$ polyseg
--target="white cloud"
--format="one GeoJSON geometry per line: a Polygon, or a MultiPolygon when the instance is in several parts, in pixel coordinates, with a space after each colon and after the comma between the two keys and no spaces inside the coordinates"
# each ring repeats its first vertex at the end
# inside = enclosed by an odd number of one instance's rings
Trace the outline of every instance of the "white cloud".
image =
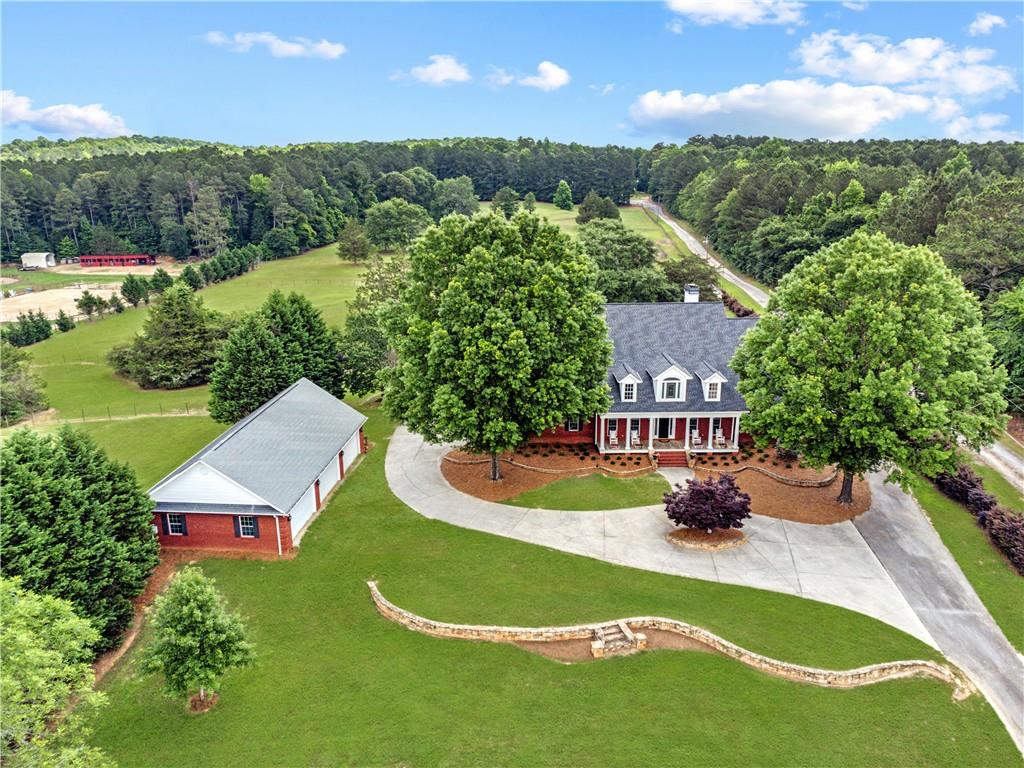
{"type": "Polygon", "coordinates": [[[763,134],[794,138],[851,138],[865,135],[885,123],[915,114],[927,114],[933,103],[932,99],[916,94],[904,93],[879,85],[855,86],[843,83],[823,84],[811,78],[796,80],[779,80],[761,84],[747,84],[722,92],[712,94],[651,91],[640,96],[630,108],[631,121],[638,129],[668,134],[719,133],[763,134]]]}
{"type": "Polygon", "coordinates": [[[3,126],[25,126],[44,134],[51,134],[69,138],[82,136],[99,137],[110,137],[130,134],[122,117],[110,113],[99,104],[76,105],[72,104],[57,104],[37,109],[32,107],[32,99],[17,94],[12,90],[3,90],[0,94],[0,110],[3,126]]]}
{"type": "Polygon", "coordinates": [[[842,6],[847,9],[856,12],[860,12],[866,10],[869,4],[866,2],[843,2],[842,6]]]}
{"type": "Polygon", "coordinates": [[[589,89],[595,92],[599,93],[599,95],[604,96],[608,95],[614,91],[617,86],[613,83],[608,83],[603,85],[598,85],[592,84],[588,86],[589,89]]]}
{"type": "Polygon", "coordinates": [[[701,26],[724,23],[741,28],[753,25],[772,24],[783,25],[803,23],[803,15],[804,3],[788,0],[668,0],[667,5],[669,9],[701,26]]]}
{"type": "Polygon", "coordinates": [[[903,86],[905,90],[943,94],[958,94],[971,97],[998,96],[1018,89],[1017,80],[1008,67],[983,63],[994,57],[995,50],[968,47],[959,49],[940,38],[910,38],[894,44],[883,36],[855,33],[843,35],[835,30],[814,34],[802,41],[795,53],[801,69],[807,73],[860,82],[903,86]]]}
{"type": "Polygon", "coordinates": [[[1021,142],[1024,137],[1021,133],[1007,130],[1003,127],[1009,122],[1009,116],[1005,114],[993,113],[981,113],[973,116],[961,115],[949,121],[947,125],[947,136],[963,141],[975,141],[979,142],[994,141],[1021,142]]]}
{"type": "Polygon", "coordinates": [[[515,76],[503,68],[492,66],[489,73],[486,78],[487,83],[494,87],[501,87],[509,85],[515,81],[515,76]]]}
{"type": "Polygon", "coordinates": [[[239,32],[229,36],[220,31],[210,31],[205,34],[204,39],[208,44],[228,47],[233,51],[239,53],[249,52],[256,46],[264,46],[273,58],[291,58],[296,57],[335,60],[347,51],[346,45],[322,39],[316,41],[303,37],[296,37],[285,40],[270,32],[239,32]]]}
{"type": "Polygon", "coordinates": [[[680,19],[672,19],[666,23],[665,28],[673,34],[680,35],[684,30],[684,25],[680,19]]]}
{"type": "Polygon", "coordinates": [[[436,54],[428,57],[430,64],[412,67],[409,74],[420,82],[435,86],[440,86],[450,83],[468,82],[472,79],[468,68],[457,60],[454,56],[447,54],[436,54]]]}
{"type": "Polygon", "coordinates": [[[571,79],[569,72],[551,61],[542,61],[537,68],[538,74],[518,78],[517,83],[522,86],[533,87],[543,91],[554,91],[568,84],[571,79]]]}
{"type": "Polygon", "coordinates": [[[1006,27],[1007,23],[1003,17],[987,12],[979,12],[969,26],[967,31],[970,36],[988,35],[997,27],[1006,27]]]}

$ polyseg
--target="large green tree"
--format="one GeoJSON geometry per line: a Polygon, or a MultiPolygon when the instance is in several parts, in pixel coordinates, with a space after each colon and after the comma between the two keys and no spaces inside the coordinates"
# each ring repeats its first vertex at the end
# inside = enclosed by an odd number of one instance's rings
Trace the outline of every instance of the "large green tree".
{"type": "Polygon", "coordinates": [[[340,398],[344,393],[344,379],[340,333],[326,324],[321,314],[306,297],[296,293],[285,295],[279,291],[273,291],[258,311],[247,317],[233,329],[213,370],[210,383],[210,415],[219,421],[232,424],[300,378],[305,377],[340,398]]]}
{"type": "Polygon", "coordinates": [[[989,305],[986,323],[986,331],[996,350],[996,360],[1007,368],[1008,375],[1006,398],[1017,412],[1024,412],[1024,278],[1013,290],[1005,292],[989,305]]]}
{"type": "Polygon", "coordinates": [[[475,192],[473,180],[467,176],[443,179],[434,184],[430,210],[434,220],[439,220],[445,216],[454,213],[470,216],[474,215],[479,208],[479,200],[475,192]]]}
{"type": "Polygon", "coordinates": [[[366,235],[373,245],[384,250],[404,249],[431,224],[431,219],[426,210],[401,198],[395,198],[373,205],[367,212],[365,222],[366,235]]]}
{"type": "Polygon", "coordinates": [[[339,257],[355,263],[365,261],[370,255],[372,249],[364,227],[354,218],[348,218],[339,236],[337,251],[339,257]]]}
{"type": "Polygon", "coordinates": [[[774,438],[788,448],[799,451],[811,466],[837,465],[844,473],[839,501],[851,504],[853,477],[887,467],[893,480],[904,481],[909,470],[929,475],[954,467],[959,440],[976,449],[990,440],[1002,423],[1004,370],[993,367],[993,348],[984,335],[978,303],[931,249],[894,244],[884,235],[858,233],[834,244],[801,261],[781,282],[771,298],[767,312],[745,336],[732,362],[750,413],[745,418],[745,429],[762,438],[774,438]]]}
{"type": "Polygon", "coordinates": [[[502,213],[506,219],[510,218],[515,214],[518,209],[520,202],[518,193],[511,187],[505,186],[498,190],[492,199],[491,204],[492,210],[502,213]]]}
{"type": "Polygon", "coordinates": [[[215,691],[222,676],[227,670],[251,665],[254,659],[253,648],[246,638],[245,628],[238,614],[229,612],[213,581],[195,567],[186,567],[173,577],[164,594],[157,597],[152,610],[153,640],[147,645],[142,658],[143,667],[149,672],[161,674],[165,682],[165,691],[172,696],[183,696],[196,691],[203,702],[215,691]]]}
{"type": "Polygon", "coordinates": [[[114,765],[102,752],[86,743],[89,732],[86,724],[91,711],[105,703],[105,696],[93,689],[94,675],[89,663],[99,635],[90,622],[78,616],[69,601],[24,590],[18,579],[0,578],[0,614],[4,619],[0,634],[0,656],[3,660],[3,672],[0,676],[0,706],[3,716],[0,728],[5,764],[18,768],[102,768],[114,765]]]}
{"type": "Polygon", "coordinates": [[[389,338],[399,357],[396,367],[387,370],[383,405],[388,413],[431,440],[464,442],[469,450],[491,454],[491,479],[501,479],[497,453],[516,447],[529,437],[572,417],[584,417],[604,409],[609,402],[605,377],[612,353],[601,311],[602,297],[595,291],[596,267],[574,240],[536,217],[521,212],[510,221],[495,215],[474,218],[450,217],[428,231],[411,249],[410,268],[399,310],[388,321],[389,338]]]}
{"type": "Polygon", "coordinates": [[[5,481],[0,486],[0,544],[4,554],[0,569],[4,576],[19,576],[26,589],[70,600],[78,614],[90,620],[101,636],[97,649],[110,648],[133,617],[133,599],[140,593],[157,561],[158,547],[151,528],[154,505],[126,464],[110,460],[88,434],[66,426],[47,436],[25,429],[14,432],[0,449],[0,467],[5,481]]]}
{"type": "Polygon", "coordinates": [[[573,204],[573,197],[572,190],[569,184],[565,179],[560,179],[553,196],[553,204],[558,208],[562,210],[572,210],[573,204]]]}
{"type": "Polygon", "coordinates": [[[933,245],[953,270],[959,274],[967,286],[982,298],[1013,288],[1024,276],[1024,178],[997,179],[975,195],[964,194],[952,203],[943,223],[938,226],[933,245]]]}
{"type": "Polygon", "coordinates": [[[608,302],[636,302],[677,301],[682,298],[682,288],[669,280],[665,273],[655,265],[656,250],[653,242],[643,235],[627,228],[619,220],[595,219],[580,227],[578,237],[585,251],[595,261],[599,270],[597,288],[608,302]]]}
{"type": "Polygon", "coordinates": [[[602,198],[591,189],[579,206],[576,218],[576,223],[582,225],[594,219],[620,219],[621,215],[615,203],[608,197],[602,198]]]}
{"type": "Polygon", "coordinates": [[[228,319],[205,306],[202,299],[184,282],[178,281],[163,292],[150,308],[141,333],[127,344],[114,347],[108,354],[108,360],[118,373],[133,380],[144,388],[174,389],[202,384],[207,382],[229,328],[228,319]]]}

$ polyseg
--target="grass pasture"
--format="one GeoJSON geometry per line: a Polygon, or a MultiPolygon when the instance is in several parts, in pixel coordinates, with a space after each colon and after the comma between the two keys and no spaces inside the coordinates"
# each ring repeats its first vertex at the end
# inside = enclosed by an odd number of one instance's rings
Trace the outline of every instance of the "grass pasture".
{"type": "MultiPolygon", "coordinates": [[[[132,382],[118,377],[106,363],[107,352],[114,346],[123,343],[140,330],[146,316],[146,308],[139,308],[85,322],[66,334],[56,333],[50,339],[29,347],[35,368],[47,384],[46,393],[60,417],[70,419],[107,417],[125,417],[146,414],[183,413],[205,408],[209,389],[205,386],[179,390],[143,390],[132,382]]],[[[273,289],[304,293],[321,310],[329,323],[337,325],[343,321],[348,301],[353,297],[363,267],[338,260],[335,246],[329,245],[291,258],[264,263],[253,272],[203,289],[200,294],[208,306],[227,313],[239,313],[255,309],[273,289]]]]}
{"type": "Polygon", "coordinates": [[[20,292],[26,288],[31,288],[35,290],[73,286],[81,284],[91,285],[100,284],[121,283],[125,276],[116,274],[90,273],[84,275],[80,273],[62,273],[45,270],[23,271],[10,267],[2,267],[0,271],[0,277],[11,278],[17,282],[11,283],[3,283],[1,287],[6,290],[13,289],[20,292]]]}
{"type": "Polygon", "coordinates": [[[501,503],[528,508],[556,510],[608,510],[644,506],[661,503],[664,494],[671,490],[669,483],[657,473],[635,478],[616,478],[596,473],[587,476],[566,478],[522,493],[501,503]]]}
{"type": "MultiPolygon", "coordinates": [[[[782,681],[711,654],[664,651],[580,665],[562,665],[511,646],[437,639],[410,632],[376,615],[364,581],[377,578],[385,595],[407,609],[441,620],[526,625],[560,624],[642,614],[666,615],[697,623],[756,651],[789,660],[838,668],[897,658],[937,658],[936,652],[915,639],[870,618],[829,605],[775,593],[638,571],[424,519],[401,504],[385,486],[383,461],[391,426],[378,412],[371,412],[366,434],[376,446],[347,479],[307,534],[297,559],[278,562],[210,559],[201,565],[249,625],[258,658],[256,667],[228,674],[215,710],[201,716],[187,714],[184,702],[162,697],[157,680],[140,672],[136,646],[103,683],[110,704],[96,718],[94,740],[122,766],[433,765],[619,765],[643,755],[660,765],[874,765],[995,766],[1018,764],[1013,746],[992,710],[978,696],[957,705],[947,687],[931,680],[909,680],[839,691],[782,681]],[[626,711],[624,702],[642,702],[626,711]]],[[[166,470],[168,461],[153,453],[133,461],[147,477],[166,470]]]]}

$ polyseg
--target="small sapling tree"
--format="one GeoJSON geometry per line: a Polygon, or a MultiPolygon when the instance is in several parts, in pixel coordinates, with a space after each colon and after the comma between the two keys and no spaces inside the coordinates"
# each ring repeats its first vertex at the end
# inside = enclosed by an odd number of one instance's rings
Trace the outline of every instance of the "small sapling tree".
{"type": "Polygon", "coordinates": [[[194,692],[198,695],[198,708],[207,709],[224,673],[231,669],[249,666],[254,660],[253,648],[246,638],[246,631],[239,616],[228,611],[213,581],[196,568],[187,566],[172,579],[165,593],[155,599],[153,614],[154,639],[143,655],[143,666],[149,672],[163,674],[167,695],[178,697],[194,692]]]}

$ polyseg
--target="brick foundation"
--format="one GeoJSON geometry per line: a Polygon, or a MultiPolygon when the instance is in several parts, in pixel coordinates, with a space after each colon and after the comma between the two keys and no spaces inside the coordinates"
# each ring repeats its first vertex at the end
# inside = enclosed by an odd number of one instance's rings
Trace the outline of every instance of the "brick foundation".
{"type": "Polygon", "coordinates": [[[154,516],[154,524],[157,529],[157,537],[161,547],[167,549],[225,550],[270,553],[276,555],[278,551],[278,542],[275,524],[279,525],[281,536],[281,553],[288,553],[293,547],[290,522],[287,518],[268,515],[259,515],[260,538],[244,538],[235,536],[233,515],[224,514],[185,513],[187,535],[164,534],[160,514],[154,516]]]}

